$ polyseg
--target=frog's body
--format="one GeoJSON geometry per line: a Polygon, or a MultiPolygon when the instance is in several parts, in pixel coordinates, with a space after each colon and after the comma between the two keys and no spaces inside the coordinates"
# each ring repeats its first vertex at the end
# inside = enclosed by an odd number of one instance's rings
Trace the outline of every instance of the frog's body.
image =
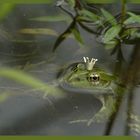
{"type": "Polygon", "coordinates": [[[93,116],[90,120],[86,121],[89,126],[92,122],[97,121],[95,122],[102,121],[108,118],[112,113],[115,109],[114,106],[115,100],[114,91],[113,93],[114,80],[114,76],[110,74],[107,73],[101,69],[96,67],[92,67],[92,69],[88,70],[86,65],[82,62],[78,63],[76,63],[68,67],[66,71],[63,73],[63,77],[61,80],[60,84],[63,89],[68,90],[73,92],[88,93],[92,94],[99,99],[102,103],[102,107],[97,114],[93,116]]]}

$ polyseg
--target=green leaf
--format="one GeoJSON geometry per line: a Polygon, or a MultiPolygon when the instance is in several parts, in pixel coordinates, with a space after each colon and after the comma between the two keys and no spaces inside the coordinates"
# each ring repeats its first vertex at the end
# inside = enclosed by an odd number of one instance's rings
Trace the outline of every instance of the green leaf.
{"type": "Polygon", "coordinates": [[[117,22],[113,15],[111,14],[107,11],[103,9],[101,9],[101,11],[106,21],[112,25],[116,25],[117,23],[117,22]]]}
{"type": "Polygon", "coordinates": [[[25,28],[20,30],[19,29],[19,33],[26,34],[36,34],[47,35],[58,36],[58,33],[55,31],[51,29],[43,28],[25,28]]]}
{"type": "Polygon", "coordinates": [[[129,36],[130,39],[133,39],[140,38],[140,31],[139,33],[138,29],[129,29],[124,32],[123,37],[125,37],[129,36]]]}
{"type": "Polygon", "coordinates": [[[133,29],[128,29],[124,31],[121,37],[122,38],[124,38],[130,36],[134,36],[134,35],[137,31],[137,29],[133,28],[135,29],[131,28],[133,29]]]}
{"type": "Polygon", "coordinates": [[[109,43],[105,44],[105,49],[109,49],[107,50],[112,49],[118,44],[117,40],[113,40],[115,41],[107,42],[109,43]]]}
{"type": "Polygon", "coordinates": [[[67,1],[71,8],[74,8],[75,6],[75,0],[69,0],[67,1]]]}
{"type": "Polygon", "coordinates": [[[121,38],[126,38],[127,36],[130,40],[133,39],[140,38],[140,33],[138,28],[130,28],[126,30],[125,30],[122,35],[121,38]]]}
{"type": "Polygon", "coordinates": [[[80,15],[78,19],[85,20],[83,19],[87,20],[97,22],[95,21],[99,20],[99,16],[87,10],[84,9],[79,11],[79,15],[80,15]]]}
{"type": "Polygon", "coordinates": [[[78,27],[75,25],[75,28],[73,28],[73,31],[72,31],[76,40],[81,44],[82,44],[83,46],[84,42],[79,31],[78,27]]]}
{"type": "MultiPolygon", "coordinates": [[[[17,69],[5,68],[1,68],[0,71],[0,77],[8,78],[9,79],[21,84],[23,84],[37,90],[45,92],[56,95],[60,96],[59,95],[59,92],[58,94],[59,89],[58,88],[51,85],[47,84],[44,82],[40,80],[39,79],[32,76],[22,71],[17,69]]],[[[2,98],[5,98],[5,94],[4,97],[2,98]]]]}
{"type": "Polygon", "coordinates": [[[136,23],[140,23],[140,15],[137,15],[131,12],[127,12],[130,17],[124,21],[124,24],[131,24],[136,23]]]}
{"type": "Polygon", "coordinates": [[[116,38],[119,34],[121,30],[121,26],[120,25],[116,25],[112,27],[107,30],[103,38],[103,42],[106,43],[108,43],[114,39],[115,39],[115,36],[116,38]]]}
{"type": "Polygon", "coordinates": [[[71,21],[71,18],[67,17],[69,16],[61,15],[57,15],[53,16],[43,16],[29,19],[33,21],[44,22],[53,22],[66,21],[71,21]]]}
{"type": "Polygon", "coordinates": [[[135,23],[134,19],[132,18],[134,17],[130,17],[124,21],[124,24],[131,24],[135,23]]]}
{"type": "Polygon", "coordinates": [[[37,88],[40,87],[38,88],[46,87],[45,83],[44,83],[37,79],[27,74],[26,74],[22,71],[14,69],[8,68],[1,68],[0,71],[0,77],[3,77],[14,80],[14,81],[19,82],[25,85],[30,86],[33,88],[37,88]]]}
{"type": "Polygon", "coordinates": [[[53,49],[53,53],[61,43],[70,35],[75,27],[76,22],[74,19],[71,24],[69,26],[57,39],[55,43],[53,49]]]}
{"type": "Polygon", "coordinates": [[[11,3],[4,3],[0,5],[0,20],[4,19],[13,9],[15,6],[15,4],[11,3]]]}
{"type": "Polygon", "coordinates": [[[98,33],[87,26],[83,24],[80,22],[79,23],[80,27],[81,27],[85,30],[90,33],[100,35],[98,33]]]}

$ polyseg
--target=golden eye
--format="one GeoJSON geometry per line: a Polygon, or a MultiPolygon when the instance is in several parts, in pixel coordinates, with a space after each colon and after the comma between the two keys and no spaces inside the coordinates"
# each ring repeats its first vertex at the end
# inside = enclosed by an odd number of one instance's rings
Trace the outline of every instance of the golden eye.
{"type": "Polygon", "coordinates": [[[100,80],[100,76],[97,74],[93,74],[89,75],[89,78],[88,78],[90,82],[96,82],[100,80]]]}

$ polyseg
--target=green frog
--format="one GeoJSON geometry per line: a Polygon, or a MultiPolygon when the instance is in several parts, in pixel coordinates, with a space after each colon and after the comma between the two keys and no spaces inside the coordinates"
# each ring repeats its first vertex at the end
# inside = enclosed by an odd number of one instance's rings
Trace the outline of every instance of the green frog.
{"type": "MultiPolygon", "coordinates": [[[[69,66],[63,73],[63,75],[61,79],[60,86],[65,90],[70,91],[73,93],[77,92],[79,93],[92,94],[98,99],[101,101],[102,105],[101,109],[92,117],[88,120],[84,120],[84,122],[86,122],[88,126],[92,124],[94,122],[99,122],[109,118],[109,117],[115,110],[115,94],[114,90],[115,84],[114,82],[116,78],[115,76],[111,74],[96,66],[95,67],[95,63],[99,60],[93,58],[91,59],[87,58],[89,57],[83,57],[84,61],[82,62],[75,63],[69,66]]],[[[79,120],[78,120],[76,121],[72,121],[75,122],[83,122],[79,120]]]]}

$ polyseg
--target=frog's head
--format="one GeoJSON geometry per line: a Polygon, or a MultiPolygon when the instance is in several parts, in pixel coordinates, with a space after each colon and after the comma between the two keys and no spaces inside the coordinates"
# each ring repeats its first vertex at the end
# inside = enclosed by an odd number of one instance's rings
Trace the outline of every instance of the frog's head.
{"type": "Polygon", "coordinates": [[[96,67],[95,64],[97,61],[98,60],[93,58],[91,59],[87,58],[89,57],[82,57],[84,58],[84,62],[82,62],[78,63],[71,67],[65,75],[64,78],[65,82],[70,85],[77,88],[86,89],[102,89],[108,87],[109,87],[110,84],[112,80],[112,75],[106,72],[100,68],[96,67]]]}

